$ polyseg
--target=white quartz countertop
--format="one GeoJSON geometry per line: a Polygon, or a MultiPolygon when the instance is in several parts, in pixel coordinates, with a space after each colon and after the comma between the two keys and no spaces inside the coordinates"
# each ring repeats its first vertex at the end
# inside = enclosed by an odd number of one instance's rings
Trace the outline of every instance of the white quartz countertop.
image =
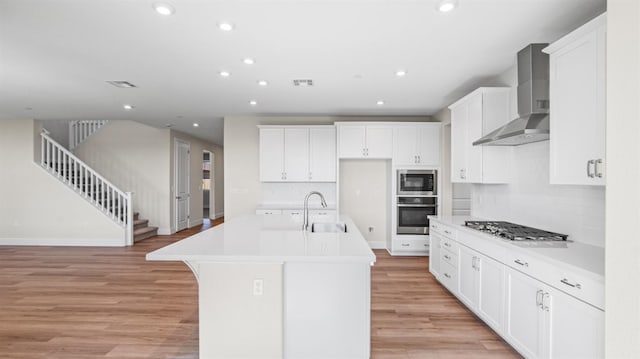
{"type": "MultiPolygon", "coordinates": [[[[294,203],[275,204],[261,204],[255,209],[262,210],[275,210],[279,209],[284,210],[304,210],[304,203],[298,203],[300,204],[294,203]]],[[[336,210],[335,204],[329,204],[328,207],[323,207],[319,204],[310,204],[309,207],[310,210],[336,210]]]]}
{"type": "Polygon", "coordinates": [[[604,248],[577,242],[571,240],[558,242],[514,241],[501,238],[472,229],[464,226],[465,220],[487,220],[489,219],[465,216],[430,216],[430,219],[434,220],[474,235],[481,239],[493,242],[505,246],[510,250],[516,250],[524,254],[547,260],[551,262],[558,267],[565,268],[579,272],[591,278],[600,282],[604,282],[604,260],[605,250],[604,248]]]}
{"type": "Polygon", "coordinates": [[[224,223],[147,254],[147,260],[204,262],[332,262],[357,263],[373,263],[377,258],[351,219],[342,215],[339,220],[347,224],[347,233],[313,233],[302,231],[300,222],[287,215],[246,215],[229,220],[224,223]]]}

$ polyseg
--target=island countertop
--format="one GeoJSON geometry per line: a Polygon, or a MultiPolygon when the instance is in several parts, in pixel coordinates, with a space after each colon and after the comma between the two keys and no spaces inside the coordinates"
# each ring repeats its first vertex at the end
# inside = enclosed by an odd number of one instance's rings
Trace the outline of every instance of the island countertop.
{"type": "Polygon", "coordinates": [[[245,215],[229,220],[222,224],[147,254],[146,260],[201,262],[258,262],[262,263],[277,262],[331,262],[354,263],[374,263],[377,258],[351,219],[346,216],[340,216],[340,221],[347,224],[347,233],[311,233],[301,229],[302,224],[289,215],[245,215]]]}

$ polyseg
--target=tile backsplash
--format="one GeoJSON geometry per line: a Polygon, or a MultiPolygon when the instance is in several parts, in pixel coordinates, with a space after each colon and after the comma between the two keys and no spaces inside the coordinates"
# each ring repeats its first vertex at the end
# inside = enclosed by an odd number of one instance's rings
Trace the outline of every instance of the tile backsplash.
{"type": "MultiPolygon", "coordinates": [[[[294,182],[288,183],[264,182],[262,185],[262,200],[261,205],[272,206],[278,206],[282,205],[287,206],[302,206],[306,195],[311,191],[317,191],[323,194],[329,208],[336,208],[336,183],[308,182],[294,182]]],[[[309,204],[315,207],[320,206],[320,200],[318,196],[312,196],[309,200],[309,204]]]]}
{"type": "Polygon", "coordinates": [[[549,185],[549,141],[544,141],[515,147],[513,170],[514,178],[511,184],[497,185],[473,184],[471,190],[471,215],[493,220],[503,220],[569,235],[569,240],[597,246],[604,247],[605,229],[605,187],[594,186],[549,185]]]}

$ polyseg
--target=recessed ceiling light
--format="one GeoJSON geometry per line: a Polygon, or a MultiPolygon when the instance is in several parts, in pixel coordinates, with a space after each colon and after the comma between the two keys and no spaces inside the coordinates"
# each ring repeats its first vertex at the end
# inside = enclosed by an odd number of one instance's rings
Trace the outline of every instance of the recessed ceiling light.
{"type": "Polygon", "coordinates": [[[135,107],[133,106],[128,104],[124,104],[126,105],[123,105],[123,108],[128,111],[133,109],[135,107]]]}
{"type": "Polygon", "coordinates": [[[170,128],[174,125],[170,123],[167,123],[165,126],[165,127],[170,128]]]}
{"type": "Polygon", "coordinates": [[[458,0],[442,0],[437,3],[437,9],[441,12],[447,12],[451,11],[457,7],[458,5],[458,0]]]}
{"type": "Polygon", "coordinates": [[[220,71],[219,74],[221,77],[228,77],[230,76],[230,72],[226,71],[220,71]]]}
{"type": "Polygon", "coordinates": [[[231,23],[223,22],[224,23],[219,23],[218,26],[221,30],[226,31],[230,31],[234,29],[234,27],[231,23]]]}
{"type": "Polygon", "coordinates": [[[199,127],[199,124],[197,123],[193,123],[193,127],[199,127]]]}
{"type": "Polygon", "coordinates": [[[399,70],[395,72],[396,76],[400,77],[404,77],[407,73],[407,71],[405,70],[399,70]]]}
{"type": "Polygon", "coordinates": [[[175,8],[171,5],[167,3],[158,2],[153,4],[153,7],[157,13],[167,16],[175,13],[175,8]]]}
{"type": "Polygon", "coordinates": [[[253,100],[250,100],[249,103],[251,106],[255,106],[257,105],[257,101],[253,100]]]}
{"type": "Polygon", "coordinates": [[[251,65],[255,63],[254,59],[250,58],[245,58],[243,61],[243,63],[248,64],[246,65],[251,65]]]}
{"type": "Polygon", "coordinates": [[[258,83],[258,85],[263,86],[267,86],[268,84],[268,82],[264,80],[260,80],[256,83],[258,83]]]}
{"type": "Polygon", "coordinates": [[[381,106],[385,104],[386,103],[382,100],[379,100],[375,103],[380,106],[381,106]]]}

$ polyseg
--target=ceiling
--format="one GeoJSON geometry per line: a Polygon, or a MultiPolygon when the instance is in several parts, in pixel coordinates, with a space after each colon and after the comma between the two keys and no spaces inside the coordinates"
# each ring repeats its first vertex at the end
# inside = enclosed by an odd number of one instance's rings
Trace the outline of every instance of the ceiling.
{"type": "Polygon", "coordinates": [[[459,0],[459,7],[448,14],[436,11],[436,0],[222,0],[217,1],[167,0],[177,11],[172,16],[162,16],[152,8],[153,0],[0,0],[0,119],[33,118],[45,120],[129,119],[159,127],[168,126],[222,145],[222,117],[228,116],[263,115],[316,115],[413,116],[432,115],[476,87],[514,65],[516,52],[530,42],[552,42],[605,10],[606,0],[459,0]],[[107,80],[126,80],[138,88],[123,89],[107,84],[107,80]],[[293,79],[313,79],[314,87],[294,87],[293,79]],[[220,22],[231,22],[235,28],[227,33],[218,28],[220,22]],[[252,66],[242,63],[247,56],[256,60],[252,66]],[[400,69],[408,71],[403,78],[394,74],[400,69]],[[134,105],[134,110],[123,110],[124,103],[134,105]],[[230,71],[230,77],[220,77],[219,71],[230,71]],[[268,86],[258,86],[257,80],[268,80],[268,86]],[[250,99],[259,102],[254,107],[249,104],[250,99]]]}

